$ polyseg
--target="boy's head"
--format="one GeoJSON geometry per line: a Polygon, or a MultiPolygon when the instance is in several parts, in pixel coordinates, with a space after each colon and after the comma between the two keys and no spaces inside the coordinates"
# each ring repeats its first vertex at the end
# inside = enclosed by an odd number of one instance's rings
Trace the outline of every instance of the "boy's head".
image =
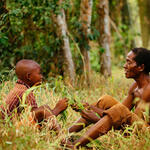
{"type": "Polygon", "coordinates": [[[17,62],[15,70],[16,74],[19,79],[23,81],[30,86],[36,85],[41,83],[42,81],[43,76],[42,75],[40,69],[40,65],[34,61],[33,60],[23,59],[24,60],[19,60],[21,61],[17,62]]]}

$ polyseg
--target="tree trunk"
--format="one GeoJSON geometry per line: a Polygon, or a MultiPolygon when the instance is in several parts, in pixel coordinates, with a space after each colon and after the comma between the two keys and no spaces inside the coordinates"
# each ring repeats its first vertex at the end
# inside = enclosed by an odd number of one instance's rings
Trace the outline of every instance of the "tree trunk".
{"type": "Polygon", "coordinates": [[[141,33],[140,24],[140,19],[138,11],[138,5],[137,0],[127,0],[128,5],[129,9],[130,23],[132,24],[130,25],[131,27],[130,31],[131,30],[133,35],[135,35],[133,40],[134,40],[135,45],[133,46],[136,47],[141,47],[142,43],[142,39],[141,36],[137,35],[140,33],[141,33]]]}
{"type": "Polygon", "coordinates": [[[128,26],[132,25],[131,24],[130,16],[129,12],[129,8],[127,0],[123,0],[122,4],[123,3],[121,14],[122,14],[122,23],[128,26]]]}
{"type": "Polygon", "coordinates": [[[90,52],[88,48],[89,48],[89,40],[88,36],[91,32],[91,22],[92,10],[93,0],[82,0],[80,4],[80,20],[82,27],[82,33],[83,31],[82,35],[81,40],[85,40],[83,45],[81,45],[80,46],[82,54],[84,58],[83,69],[85,73],[87,79],[88,85],[90,82],[90,72],[91,68],[90,63],[90,52]],[[84,45],[85,43],[87,46],[84,45]]]}
{"type": "Polygon", "coordinates": [[[8,11],[6,8],[6,0],[1,0],[0,5],[0,15],[4,13],[7,13],[8,11]]]}
{"type": "Polygon", "coordinates": [[[100,72],[105,76],[108,77],[106,76],[111,76],[111,64],[110,43],[110,28],[109,11],[109,5],[108,0],[99,0],[98,8],[99,22],[99,29],[100,35],[99,42],[101,49],[100,54],[101,68],[100,72]]]}
{"type": "Polygon", "coordinates": [[[141,27],[141,31],[143,46],[147,48],[150,48],[150,9],[149,11],[150,5],[150,0],[138,0],[139,9],[140,21],[141,27]]]}
{"type": "MultiPolygon", "coordinates": [[[[67,26],[65,18],[65,14],[63,9],[61,9],[61,14],[58,14],[56,17],[56,21],[58,26],[58,30],[57,35],[61,38],[63,43],[62,47],[64,56],[65,63],[64,63],[66,67],[65,68],[65,74],[69,75],[69,77],[71,81],[72,84],[74,84],[75,76],[75,69],[72,57],[72,52],[71,54],[69,39],[67,35],[67,26]]],[[[60,3],[61,5],[61,0],[60,3]]]]}
{"type": "MultiPolygon", "coordinates": [[[[132,18],[131,13],[129,8],[129,4],[127,0],[123,0],[122,15],[122,22],[124,26],[125,24],[127,28],[122,31],[125,32],[129,32],[129,34],[135,35],[135,34],[131,28],[132,28],[132,19],[131,21],[132,18]]],[[[135,47],[136,47],[135,42],[135,41],[136,40],[132,39],[130,44],[128,48],[126,48],[126,55],[128,53],[129,49],[131,49],[135,47]]]]}
{"type": "Polygon", "coordinates": [[[122,10],[121,12],[123,3],[122,1],[124,0],[109,0],[110,17],[117,26],[120,24],[121,24],[122,16],[121,18],[122,15],[121,14],[122,10]]]}

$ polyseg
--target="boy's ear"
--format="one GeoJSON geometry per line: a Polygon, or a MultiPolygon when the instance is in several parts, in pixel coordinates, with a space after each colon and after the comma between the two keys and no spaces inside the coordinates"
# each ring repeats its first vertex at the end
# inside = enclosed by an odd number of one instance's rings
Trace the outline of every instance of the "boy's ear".
{"type": "Polygon", "coordinates": [[[142,70],[143,72],[145,67],[143,63],[142,65],[138,66],[138,70],[142,72],[142,70]]]}
{"type": "Polygon", "coordinates": [[[26,79],[30,81],[30,77],[31,73],[27,73],[26,75],[26,79]]]}

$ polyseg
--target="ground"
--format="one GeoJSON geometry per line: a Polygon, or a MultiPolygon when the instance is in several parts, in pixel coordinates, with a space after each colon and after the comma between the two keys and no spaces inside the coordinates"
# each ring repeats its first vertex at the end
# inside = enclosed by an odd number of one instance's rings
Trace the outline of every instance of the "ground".
{"type": "MultiPolygon", "coordinates": [[[[78,85],[74,88],[69,85],[65,85],[60,76],[56,79],[51,79],[49,83],[44,83],[40,86],[35,89],[35,94],[39,105],[45,104],[49,104],[50,107],[53,108],[57,101],[63,97],[74,98],[79,102],[82,101],[86,101],[90,103],[97,101],[100,96],[104,94],[108,94],[114,97],[120,101],[124,99],[127,94],[129,86],[133,81],[125,78],[123,70],[120,69],[113,66],[112,71],[112,77],[108,78],[107,80],[103,77],[96,73],[92,73],[92,81],[90,87],[88,87],[80,80],[77,81],[78,85]]],[[[14,150],[18,149],[19,150],[54,150],[60,148],[60,140],[65,137],[69,137],[67,130],[70,125],[79,117],[79,114],[74,112],[70,107],[65,112],[57,118],[62,126],[62,134],[58,136],[52,131],[50,132],[46,127],[41,131],[37,130],[34,126],[28,125],[28,118],[27,120],[28,113],[28,109],[22,115],[24,122],[20,126],[20,119],[14,119],[13,122],[7,119],[5,124],[0,123],[0,150],[10,150],[10,149],[14,150]]],[[[127,127],[124,131],[118,130],[120,131],[114,131],[113,129],[107,134],[101,137],[89,144],[88,143],[88,147],[81,149],[90,149],[94,150],[98,149],[105,150],[125,150],[130,149],[130,150],[134,149],[138,150],[145,149],[145,150],[150,149],[150,135],[149,131],[135,131],[135,127],[127,127]]],[[[14,81],[9,81],[1,83],[0,88],[0,101],[2,104],[4,100],[8,93],[15,83],[14,81]]],[[[74,134],[74,139],[82,135],[86,129],[79,133],[74,134]]]]}

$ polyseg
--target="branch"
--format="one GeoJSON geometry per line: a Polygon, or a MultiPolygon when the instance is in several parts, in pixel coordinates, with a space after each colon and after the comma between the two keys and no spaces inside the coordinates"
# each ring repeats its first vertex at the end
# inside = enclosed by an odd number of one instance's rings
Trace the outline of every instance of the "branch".
{"type": "Polygon", "coordinates": [[[87,78],[86,71],[84,58],[81,52],[79,47],[72,36],[69,32],[68,30],[67,32],[68,36],[69,36],[75,45],[76,48],[81,56],[83,62],[84,70],[85,82],[87,78]]]}
{"type": "Polygon", "coordinates": [[[118,35],[118,37],[121,39],[119,40],[123,40],[123,38],[118,29],[116,25],[110,17],[109,16],[110,23],[118,35]]]}

